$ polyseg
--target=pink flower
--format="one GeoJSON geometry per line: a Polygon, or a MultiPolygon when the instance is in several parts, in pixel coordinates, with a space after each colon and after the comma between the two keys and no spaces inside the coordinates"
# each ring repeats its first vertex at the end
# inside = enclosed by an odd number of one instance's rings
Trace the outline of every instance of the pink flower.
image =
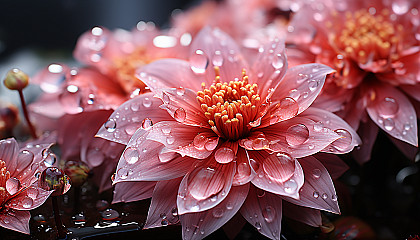
{"type": "Polygon", "coordinates": [[[288,51],[290,61],[296,64],[315,61],[332,67],[337,71],[333,77],[327,79],[324,89],[314,106],[338,112],[352,127],[356,128],[364,140],[358,161],[362,163],[368,160],[378,130],[377,126],[391,136],[414,146],[418,146],[417,118],[413,104],[419,104],[420,88],[420,74],[419,15],[414,1],[384,1],[380,0],[370,1],[331,1],[327,0],[306,5],[294,17],[288,29],[290,33],[289,40],[296,48],[288,51]]]}
{"type": "Polygon", "coordinates": [[[49,152],[49,144],[39,144],[33,145],[29,143],[25,146],[19,149],[18,144],[14,138],[0,140],[0,226],[16,231],[28,234],[30,233],[29,226],[30,214],[29,210],[36,208],[43,204],[52,192],[44,190],[38,186],[38,178],[42,171],[53,164],[50,158],[54,158],[53,154],[49,152]]]}
{"type": "Polygon", "coordinates": [[[161,226],[174,223],[178,217],[183,227],[183,236],[187,239],[203,238],[223,225],[239,211],[250,222],[265,235],[271,238],[280,238],[280,227],[283,200],[301,206],[325,210],[338,213],[339,209],[332,181],[325,167],[312,155],[320,151],[343,153],[351,151],[360,141],[356,133],[342,120],[330,112],[309,107],[321,90],[326,75],[334,71],[321,64],[302,65],[287,69],[284,44],[277,39],[260,48],[260,53],[253,66],[249,67],[236,44],[228,35],[217,29],[205,28],[198,34],[191,47],[190,61],[167,59],[156,61],[139,70],[138,76],[153,91],[127,101],[116,110],[98,133],[100,137],[127,145],[118,164],[114,178],[115,190],[114,201],[132,201],[152,197],[146,228],[161,226]],[[126,131],[134,127],[138,128],[136,132],[126,131]],[[263,221],[265,215],[270,214],[267,221],[263,221]],[[253,217],[257,213],[259,221],[253,217]]]}

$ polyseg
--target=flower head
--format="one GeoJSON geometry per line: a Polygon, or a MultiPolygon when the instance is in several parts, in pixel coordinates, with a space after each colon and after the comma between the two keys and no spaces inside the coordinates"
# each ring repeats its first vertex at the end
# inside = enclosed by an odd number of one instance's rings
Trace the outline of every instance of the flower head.
{"type": "Polygon", "coordinates": [[[18,144],[15,139],[8,139],[0,140],[0,226],[16,231],[29,234],[29,223],[30,215],[29,211],[43,204],[53,191],[47,191],[40,187],[38,183],[38,178],[42,171],[54,163],[50,160],[55,157],[49,150],[49,145],[45,144],[39,144],[33,145],[29,143],[24,147],[19,149],[18,144]]]}
{"type": "Polygon", "coordinates": [[[253,66],[249,67],[235,42],[229,36],[217,29],[204,28],[191,45],[192,50],[189,62],[177,59],[167,59],[156,61],[138,70],[138,76],[150,89],[153,93],[141,95],[128,101],[119,107],[100,130],[98,136],[127,145],[121,157],[114,179],[116,186],[114,201],[133,201],[153,196],[146,227],[154,227],[170,223],[169,214],[179,216],[185,238],[202,238],[219,228],[241,209],[242,215],[254,225],[254,221],[249,214],[264,214],[261,206],[270,207],[278,213],[260,229],[263,234],[275,238],[280,235],[281,201],[285,200],[300,205],[339,213],[334,187],[328,172],[316,158],[311,156],[320,151],[339,153],[347,152],[360,142],[356,133],[340,118],[324,110],[308,108],[321,90],[326,75],[333,72],[330,68],[319,64],[303,65],[288,69],[283,42],[275,40],[260,48],[260,53],[253,66]],[[254,194],[259,191],[267,192],[267,199],[261,200],[254,194]],[[136,132],[126,131],[134,126],[141,126],[136,132]],[[326,197],[313,197],[317,190],[326,197]],[[161,221],[160,213],[166,214],[165,221],[161,221]]]}
{"type": "Polygon", "coordinates": [[[418,104],[420,73],[418,67],[420,63],[420,51],[418,31],[419,23],[418,18],[419,14],[414,1],[386,1],[378,0],[373,2],[359,1],[341,1],[337,4],[333,1],[325,1],[307,4],[295,15],[291,24],[288,29],[290,33],[289,41],[295,48],[290,51],[291,62],[298,64],[315,61],[332,67],[337,71],[335,75],[327,79],[323,92],[315,103],[315,106],[338,112],[353,128],[358,129],[366,144],[362,145],[361,162],[367,161],[370,157],[370,151],[376,137],[377,126],[393,137],[415,146],[418,145],[417,119],[415,110],[412,103],[418,104]]]}

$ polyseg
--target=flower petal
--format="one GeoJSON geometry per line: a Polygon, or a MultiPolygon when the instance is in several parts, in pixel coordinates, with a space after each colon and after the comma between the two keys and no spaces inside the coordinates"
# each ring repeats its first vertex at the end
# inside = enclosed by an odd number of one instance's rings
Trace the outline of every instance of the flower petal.
{"type": "Polygon", "coordinates": [[[148,132],[140,129],[133,136],[123,153],[118,164],[116,173],[114,183],[125,181],[155,181],[166,180],[180,177],[185,175],[190,169],[196,160],[188,157],[182,157],[177,153],[170,151],[166,151],[165,146],[158,142],[146,139],[148,132]]]}
{"type": "Polygon", "coordinates": [[[349,166],[342,160],[336,155],[332,154],[322,153],[320,152],[313,156],[322,163],[329,173],[332,179],[337,179],[349,169],[349,166]]]}
{"type": "Polygon", "coordinates": [[[214,207],[225,199],[231,189],[236,166],[236,162],[232,162],[225,164],[220,164],[216,162],[213,155],[204,162],[198,162],[192,171],[187,174],[183,179],[179,187],[177,202],[178,210],[179,214],[182,214],[194,212],[201,212],[214,207]]]}
{"type": "Polygon", "coordinates": [[[205,147],[197,147],[194,143],[194,139],[200,134],[208,133],[207,135],[216,137],[216,134],[212,130],[198,127],[185,125],[181,123],[174,121],[162,121],[154,124],[147,137],[147,139],[155,141],[160,143],[164,145],[168,148],[183,155],[199,159],[204,159],[208,157],[212,153],[214,149],[209,149],[209,150],[205,147]]]}
{"type": "Polygon", "coordinates": [[[240,52],[240,48],[230,36],[217,28],[213,29],[209,27],[204,27],[197,35],[191,45],[190,62],[192,69],[195,69],[196,76],[205,75],[205,83],[207,87],[212,84],[215,78],[215,73],[213,70],[215,66],[220,67],[220,74],[222,81],[230,82],[236,77],[241,77],[242,70],[243,68],[247,69],[247,65],[243,57],[240,52]]]}
{"type": "Polygon", "coordinates": [[[18,144],[14,138],[7,138],[9,139],[4,139],[0,140],[0,159],[5,162],[7,170],[13,175],[13,173],[17,167],[18,165],[17,156],[19,151],[19,147],[18,144]]]}
{"type": "Polygon", "coordinates": [[[4,227],[5,228],[20,232],[26,234],[30,234],[29,221],[31,217],[30,212],[28,211],[21,211],[12,209],[8,209],[4,210],[2,214],[0,214],[0,226],[4,227]]]}
{"type": "Polygon", "coordinates": [[[305,182],[302,187],[300,191],[300,199],[293,198],[284,196],[283,199],[297,205],[323,210],[335,213],[340,213],[339,206],[337,201],[337,197],[333,183],[330,176],[328,172],[325,168],[315,157],[310,156],[303,158],[299,159],[300,164],[304,170],[303,171],[305,175],[305,182]]]}
{"type": "Polygon", "coordinates": [[[418,101],[420,101],[420,84],[411,85],[407,84],[405,85],[400,85],[399,88],[400,88],[406,93],[410,96],[418,101]]]}
{"type": "Polygon", "coordinates": [[[191,69],[190,63],[186,61],[178,59],[161,59],[163,60],[158,60],[146,65],[138,70],[136,73],[136,77],[145,83],[149,87],[152,92],[156,94],[160,97],[162,97],[162,89],[173,88],[187,87],[195,91],[201,90],[201,83],[205,81],[203,77],[197,76],[191,69]]]}
{"type": "Polygon", "coordinates": [[[304,183],[304,178],[303,171],[298,161],[284,153],[270,154],[263,150],[261,151],[248,151],[250,159],[253,159],[254,164],[252,164],[253,169],[255,170],[257,175],[251,182],[258,188],[277,194],[287,196],[298,199],[299,197],[299,190],[304,183]],[[286,164],[284,158],[289,158],[286,164]],[[286,177],[290,177],[287,180],[286,177]]]}
{"type": "Polygon", "coordinates": [[[332,113],[324,110],[311,107],[304,112],[299,116],[303,117],[308,118],[318,123],[323,127],[331,130],[338,134],[340,138],[333,142],[332,142],[328,148],[327,146],[328,152],[337,153],[347,153],[353,150],[354,147],[361,144],[361,140],[354,129],[349,126],[346,122],[339,117],[332,113]]]}
{"type": "Polygon", "coordinates": [[[165,226],[175,224],[179,222],[179,218],[177,208],[177,196],[179,185],[181,182],[182,178],[173,179],[164,181],[159,181],[154,189],[151,203],[149,209],[147,219],[143,229],[165,226]]]}
{"type": "Polygon", "coordinates": [[[145,199],[152,197],[152,194],[156,184],[156,182],[150,181],[143,181],[141,182],[120,182],[116,184],[113,193],[114,193],[113,198],[112,204],[118,203],[121,202],[130,202],[137,201],[145,199]]]}
{"type": "Polygon", "coordinates": [[[275,90],[271,98],[272,102],[272,107],[278,103],[282,100],[287,97],[291,98],[295,100],[298,106],[297,114],[301,113],[307,109],[317,97],[323,87],[326,75],[331,73],[335,71],[331,68],[321,64],[303,64],[290,68],[275,90]]]}
{"type": "Polygon", "coordinates": [[[207,236],[222,226],[232,218],[238,211],[242,205],[246,198],[249,190],[249,184],[245,184],[240,186],[232,187],[229,193],[225,199],[211,209],[201,212],[184,214],[180,216],[180,220],[182,224],[183,239],[201,239],[207,236]]]}
{"type": "Polygon", "coordinates": [[[281,198],[277,195],[257,188],[255,186],[251,186],[248,196],[240,211],[244,218],[261,233],[269,238],[274,239],[280,239],[281,228],[282,212],[282,202],[281,198]]]}
{"type": "Polygon", "coordinates": [[[177,121],[184,124],[209,128],[208,120],[205,116],[203,111],[200,106],[197,100],[197,93],[187,88],[172,88],[170,89],[164,89],[162,95],[163,93],[162,99],[165,104],[160,107],[168,111],[169,114],[177,121]]]}
{"type": "Polygon", "coordinates": [[[418,147],[417,117],[415,110],[408,98],[398,90],[391,86],[383,84],[374,86],[374,90],[376,94],[375,100],[368,106],[367,111],[370,117],[379,127],[392,136],[400,140],[404,141],[418,147]]]}
{"type": "Polygon", "coordinates": [[[242,148],[238,148],[238,152],[236,155],[236,170],[233,181],[233,186],[243,185],[251,181],[256,175],[256,173],[251,166],[249,156],[247,152],[247,151],[242,148]]]}
{"type": "Polygon", "coordinates": [[[262,100],[265,100],[268,95],[270,91],[274,91],[278,86],[283,78],[288,68],[288,65],[285,52],[285,46],[284,41],[280,41],[277,39],[267,43],[265,46],[261,47],[258,55],[252,67],[252,72],[250,73],[249,80],[251,84],[257,83],[259,88],[259,94],[262,100]]]}
{"type": "Polygon", "coordinates": [[[264,133],[269,143],[269,149],[276,152],[289,152],[293,157],[298,158],[314,154],[320,151],[339,138],[340,136],[331,129],[324,127],[321,123],[310,118],[310,116],[301,114],[297,117],[259,129],[264,133]]]}
{"type": "Polygon", "coordinates": [[[38,186],[37,184],[33,184],[33,185],[27,188],[11,199],[7,202],[6,207],[12,208],[18,210],[31,210],[36,208],[43,204],[47,199],[53,191],[47,191],[39,187],[38,186]]]}
{"type": "Polygon", "coordinates": [[[145,93],[134,98],[126,102],[116,109],[109,118],[99,130],[96,136],[112,141],[126,145],[137,129],[142,128],[147,128],[151,125],[160,121],[173,119],[172,117],[158,107],[163,103],[160,99],[153,97],[153,93],[145,93]]]}
{"type": "Polygon", "coordinates": [[[372,149],[376,139],[378,132],[379,128],[378,127],[372,120],[368,118],[367,122],[361,122],[357,131],[362,139],[363,139],[363,143],[357,148],[352,151],[352,155],[353,155],[355,159],[359,164],[363,164],[370,160],[371,156],[372,149]]]}
{"type": "Polygon", "coordinates": [[[321,226],[322,224],[321,212],[318,210],[310,208],[300,206],[290,203],[286,201],[283,201],[283,213],[286,217],[306,224],[310,226],[317,227],[321,226]]]}

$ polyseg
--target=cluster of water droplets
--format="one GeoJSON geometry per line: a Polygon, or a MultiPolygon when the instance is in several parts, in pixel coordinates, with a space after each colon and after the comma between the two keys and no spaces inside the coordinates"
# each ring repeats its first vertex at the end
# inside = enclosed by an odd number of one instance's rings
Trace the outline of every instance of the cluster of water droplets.
{"type": "Polygon", "coordinates": [[[171,224],[175,224],[179,223],[179,218],[178,211],[176,207],[175,207],[171,209],[169,213],[160,213],[159,218],[160,216],[160,225],[162,226],[166,226],[171,224]]]}

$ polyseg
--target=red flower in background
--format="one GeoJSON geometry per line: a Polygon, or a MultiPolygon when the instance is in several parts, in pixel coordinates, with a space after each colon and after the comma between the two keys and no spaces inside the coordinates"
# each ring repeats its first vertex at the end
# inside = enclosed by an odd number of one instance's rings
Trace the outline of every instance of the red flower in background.
{"type": "MultiPolygon", "coordinates": [[[[325,64],[332,67],[337,71],[335,75],[327,79],[325,86],[315,105],[336,112],[358,131],[364,142],[361,151],[357,152],[359,162],[363,163],[370,158],[370,152],[377,134],[377,126],[391,136],[414,146],[418,147],[417,117],[414,105],[419,105],[420,87],[420,75],[419,14],[414,1],[333,1],[327,0],[307,4],[295,15],[289,29],[289,42],[291,46],[289,57],[292,64],[299,64],[309,62],[316,62],[325,64]]],[[[400,142],[397,146],[403,147],[400,142]]]]}

